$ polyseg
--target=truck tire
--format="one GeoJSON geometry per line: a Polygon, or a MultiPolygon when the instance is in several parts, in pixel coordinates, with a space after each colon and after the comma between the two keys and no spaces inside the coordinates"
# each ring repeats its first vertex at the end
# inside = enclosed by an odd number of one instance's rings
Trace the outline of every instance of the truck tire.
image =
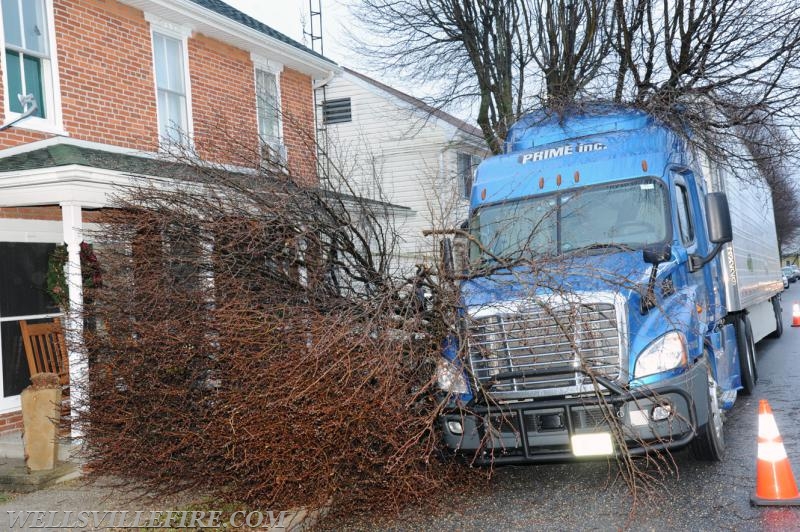
{"type": "Polygon", "coordinates": [[[755,348],[749,318],[745,315],[740,316],[735,325],[741,377],[741,382],[743,387],[742,392],[745,395],[751,395],[754,391],[758,376],[757,372],[755,356],[755,348]]]}
{"type": "MultiPolygon", "coordinates": [[[[720,406],[719,395],[719,389],[709,367],[708,372],[708,386],[705,400],[708,411],[707,421],[704,425],[697,427],[696,437],[690,442],[690,453],[696,460],[715,462],[721,461],[725,453],[725,447],[723,427],[724,421],[724,415],[720,406]]],[[[700,399],[698,403],[703,404],[700,399]]]]}
{"type": "Polygon", "coordinates": [[[769,338],[780,338],[783,333],[782,306],[779,295],[775,296],[772,300],[773,307],[775,315],[776,324],[776,328],[773,332],[768,335],[769,338]]]}

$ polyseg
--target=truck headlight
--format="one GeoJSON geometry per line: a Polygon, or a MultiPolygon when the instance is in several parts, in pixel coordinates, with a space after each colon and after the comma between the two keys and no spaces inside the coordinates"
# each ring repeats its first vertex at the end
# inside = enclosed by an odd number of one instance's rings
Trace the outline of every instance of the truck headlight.
{"type": "Polygon", "coordinates": [[[634,378],[641,378],[650,375],[674,369],[681,366],[686,366],[688,357],[685,338],[682,333],[676,331],[672,331],[656,339],[646,348],[642,352],[637,359],[634,370],[634,378]]]}
{"type": "Polygon", "coordinates": [[[467,384],[463,369],[460,363],[441,357],[437,364],[436,374],[438,387],[445,392],[457,394],[467,394],[469,390],[467,384]]]}

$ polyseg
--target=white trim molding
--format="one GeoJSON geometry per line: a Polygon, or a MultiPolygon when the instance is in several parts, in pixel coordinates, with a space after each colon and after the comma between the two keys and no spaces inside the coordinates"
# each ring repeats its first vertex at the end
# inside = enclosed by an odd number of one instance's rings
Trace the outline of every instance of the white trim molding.
{"type": "Polygon", "coordinates": [[[255,68],[269,72],[276,75],[276,77],[283,71],[284,67],[283,63],[268,59],[258,54],[251,52],[250,56],[255,68]]]}
{"type": "Polygon", "coordinates": [[[144,12],[144,16],[146,21],[150,24],[151,30],[179,39],[188,39],[192,34],[193,30],[191,27],[173,22],[148,12],[144,12]]]}
{"type": "Polygon", "coordinates": [[[331,70],[338,72],[342,69],[332,61],[318,55],[307,49],[303,49],[248,26],[189,0],[119,0],[123,3],[179,25],[190,26],[192,30],[243,50],[274,58],[288,67],[317,79],[325,78],[331,70]]]}

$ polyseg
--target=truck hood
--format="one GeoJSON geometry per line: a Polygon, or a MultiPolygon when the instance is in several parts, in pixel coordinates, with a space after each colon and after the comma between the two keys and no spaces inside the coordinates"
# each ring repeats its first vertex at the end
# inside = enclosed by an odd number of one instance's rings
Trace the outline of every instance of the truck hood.
{"type": "MultiPolygon", "coordinates": [[[[641,303],[650,277],[651,265],[644,262],[641,251],[631,251],[576,257],[567,257],[544,264],[536,264],[498,271],[486,276],[464,281],[461,286],[462,303],[469,313],[484,311],[493,313],[490,307],[514,309],[520,302],[524,307],[526,301],[555,299],[576,300],[587,303],[608,302],[610,294],[616,302],[625,302],[624,308],[616,307],[622,314],[617,316],[624,320],[622,371],[622,381],[633,375],[637,357],[651,342],[674,329],[676,323],[683,324],[691,357],[701,356],[703,349],[703,328],[694,302],[701,301],[693,291],[697,288],[680,282],[676,273],[680,267],[676,258],[659,265],[655,293],[658,304],[646,311],[642,310],[641,303]]],[[[647,382],[648,377],[639,384],[647,382]]]]}
{"type": "MultiPolygon", "coordinates": [[[[646,288],[652,266],[644,262],[641,250],[590,255],[562,257],[544,262],[499,270],[487,276],[474,278],[463,282],[461,288],[462,302],[467,308],[536,297],[565,296],[584,293],[603,292],[618,294],[627,300],[640,299],[640,292],[646,288]]],[[[659,266],[659,278],[665,277],[674,263],[667,262],[659,266]]]]}

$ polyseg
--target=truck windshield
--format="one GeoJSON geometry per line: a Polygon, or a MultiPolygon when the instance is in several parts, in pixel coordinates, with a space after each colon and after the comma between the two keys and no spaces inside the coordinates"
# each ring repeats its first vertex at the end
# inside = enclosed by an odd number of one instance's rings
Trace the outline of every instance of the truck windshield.
{"type": "Polygon", "coordinates": [[[667,194],[662,183],[654,177],[621,183],[590,187],[537,197],[531,197],[480,207],[470,221],[470,232],[480,244],[473,242],[470,253],[472,261],[501,259],[508,260],[529,259],[581,252],[640,249],[649,244],[667,241],[669,227],[667,194]]]}

